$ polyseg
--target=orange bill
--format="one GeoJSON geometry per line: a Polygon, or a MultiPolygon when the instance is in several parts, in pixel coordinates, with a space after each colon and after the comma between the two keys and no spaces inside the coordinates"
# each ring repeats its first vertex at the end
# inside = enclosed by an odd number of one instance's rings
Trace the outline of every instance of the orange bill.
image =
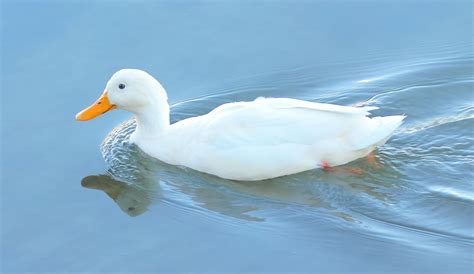
{"type": "Polygon", "coordinates": [[[81,121],[85,121],[90,120],[107,112],[111,110],[116,108],[116,106],[110,103],[108,98],[108,94],[106,90],[104,92],[96,102],[87,108],[83,110],[76,115],[76,120],[81,121]]]}

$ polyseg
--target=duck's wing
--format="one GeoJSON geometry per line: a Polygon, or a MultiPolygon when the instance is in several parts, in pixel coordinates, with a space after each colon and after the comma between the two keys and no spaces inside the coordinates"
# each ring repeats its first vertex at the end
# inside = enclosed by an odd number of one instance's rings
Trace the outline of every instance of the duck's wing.
{"type": "Polygon", "coordinates": [[[370,114],[370,111],[378,109],[378,107],[373,106],[357,107],[349,106],[345,106],[330,104],[318,103],[294,99],[278,98],[258,98],[253,102],[257,105],[264,105],[276,109],[298,109],[319,112],[324,112],[341,114],[352,115],[361,115],[366,116],[370,114]]]}
{"type": "Polygon", "coordinates": [[[356,142],[364,131],[372,132],[376,127],[367,116],[370,110],[378,109],[375,107],[355,107],[316,103],[294,99],[276,98],[266,98],[248,102],[239,102],[222,105],[203,117],[204,125],[199,135],[207,142],[217,146],[246,145],[276,145],[287,143],[307,145],[322,141],[339,138],[346,138],[348,144],[356,142]]]}

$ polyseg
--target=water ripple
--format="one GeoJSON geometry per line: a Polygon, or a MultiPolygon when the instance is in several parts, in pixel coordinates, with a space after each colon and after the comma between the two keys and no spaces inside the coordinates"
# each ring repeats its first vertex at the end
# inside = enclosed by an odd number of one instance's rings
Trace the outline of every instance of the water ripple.
{"type": "Polygon", "coordinates": [[[472,190],[473,137],[472,133],[474,113],[472,87],[474,82],[472,56],[453,56],[440,58],[433,54],[408,63],[383,63],[375,67],[367,67],[375,60],[385,58],[376,54],[365,61],[354,61],[358,66],[351,65],[351,72],[344,68],[346,63],[323,64],[278,71],[237,80],[222,88],[216,87],[209,95],[176,103],[172,107],[172,122],[203,114],[223,103],[242,100],[252,100],[257,97],[290,97],[323,102],[357,105],[375,105],[381,107],[373,115],[408,114],[408,121],[377,154],[378,167],[374,168],[364,158],[347,165],[365,169],[365,174],[357,175],[341,172],[330,173],[316,170],[260,182],[235,182],[200,173],[186,168],[170,166],[147,156],[136,147],[128,143],[128,137],[136,125],[133,118],[116,127],[104,140],[101,149],[109,168],[105,177],[89,177],[83,186],[103,190],[130,216],[137,216],[153,209],[154,204],[177,208],[188,213],[203,216],[210,220],[245,229],[256,229],[253,223],[259,223],[259,229],[283,232],[280,227],[289,225],[303,233],[313,233],[307,228],[324,222],[336,228],[397,241],[397,236],[408,233],[411,237],[405,237],[407,246],[411,244],[409,239],[424,237],[440,238],[466,245],[472,245],[467,216],[456,212],[469,213],[474,197],[472,190]],[[428,221],[419,223],[420,216],[432,216],[428,221]],[[331,73],[325,72],[324,66],[332,66],[331,73]],[[438,207],[449,202],[448,206],[438,207]]]}

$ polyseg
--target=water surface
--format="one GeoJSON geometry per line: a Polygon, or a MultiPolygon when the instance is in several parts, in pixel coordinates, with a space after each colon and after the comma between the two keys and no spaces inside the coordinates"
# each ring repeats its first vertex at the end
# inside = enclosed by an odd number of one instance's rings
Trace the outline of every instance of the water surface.
{"type": "Polygon", "coordinates": [[[3,1],[2,8],[2,271],[7,272],[250,272],[410,272],[471,273],[474,269],[474,193],[473,180],[474,136],[474,55],[472,51],[472,3],[459,1],[417,2],[327,2],[305,1],[200,3],[102,2],[80,3],[3,1]],[[222,103],[266,97],[287,97],[346,105],[367,105],[380,107],[373,115],[407,114],[406,122],[387,144],[377,151],[375,167],[362,158],[346,166],[365,170],[361,175],[340,171],[328,172],[317,170],[260,182],[238,182],[221,179],[184,168],[171,166],[150,158],[127,141],[135,123],[126,112],[116,111],[86,123],[74,122],[74,114],[97,98],[113,71],[125,67],[142,68],[156,76],[168,91],[172,107],[172,122],[206,113],[222,103]]]}

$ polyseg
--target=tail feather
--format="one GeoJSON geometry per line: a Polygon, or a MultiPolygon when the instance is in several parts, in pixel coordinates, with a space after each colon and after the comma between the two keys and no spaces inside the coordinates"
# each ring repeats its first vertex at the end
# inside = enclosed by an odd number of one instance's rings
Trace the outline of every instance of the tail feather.
{"type": "Polygon", "coordinates": [[[393,115],[395,116],[375,117],[371,119],[375,122],[374,128],[365,134],[364,139],[360,136],[357,141],[358,142],[353,142],[355,149],[365,149],[371,147],[375,147],[383,145],[392,135],[395,131],[403,122],[406,117],[405,115],[393,115]]]}

